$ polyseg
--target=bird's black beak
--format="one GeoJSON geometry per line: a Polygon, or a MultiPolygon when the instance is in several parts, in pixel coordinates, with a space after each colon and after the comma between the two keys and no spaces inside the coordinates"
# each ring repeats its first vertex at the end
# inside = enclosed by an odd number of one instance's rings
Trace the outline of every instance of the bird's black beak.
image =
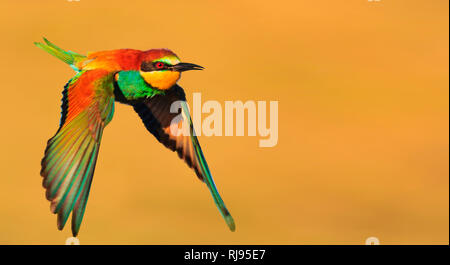
{"type": "Polygon", "coordinates": [[[196,70],[202,70],[205,68],[203,67],[195,64],[189,63],[179,63],[173,66],[172,66],[174,71],[183,72],[183,71],[196,70]]]}

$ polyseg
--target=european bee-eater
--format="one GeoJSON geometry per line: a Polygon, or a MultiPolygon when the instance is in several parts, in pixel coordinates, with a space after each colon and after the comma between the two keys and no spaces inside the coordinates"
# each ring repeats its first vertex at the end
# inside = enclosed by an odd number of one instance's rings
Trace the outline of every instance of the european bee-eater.
{"type": "Polygon", "coordinates": [[[176,152],[208,187],[219,210],[231,231],[235,230],[234,221],[219,194],[212,178],[211,174],[195,133],[183,89],[177,84],[182,72],[190,70],[200,70],[204,68],[195,64],[181,62],[175,53],[167,49],[153,49],[145,51],[130,49],[122,49],[90,53],[86,56],[74,52],[61,49],[44,38],[44,43],[34,43],[40,48],[68,64],[76,71],[75,75],[65,86],[63,92],[61,118],[59,128],[54,136],[48,140],[42,164],[41,174],[46,192],[46,197],[51,203],[51,211],[57,215],[57,227],[61,231],[72,211],[72,234],[77,237],[84,214],[97,159],[103,130],[113,117],[115,101],[132,106],[139,115],[148,131],[155,136],[158,141],[171,150],[176,152]],[[189,126],[189,134],[174,134],[170,128],[172,121],[177,116],[181,116],[189,126]],[[177,114],[170,111],[170,107],[174,101],[182,102],[177,114]]]}

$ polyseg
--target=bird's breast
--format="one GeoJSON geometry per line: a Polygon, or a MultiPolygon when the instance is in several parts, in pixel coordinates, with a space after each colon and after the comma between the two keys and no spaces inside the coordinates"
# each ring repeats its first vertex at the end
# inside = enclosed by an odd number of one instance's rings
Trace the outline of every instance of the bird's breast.
{"type": "Polygon", "coordinates": [[[138,71],[122,71],[117,73],[115,77],[117,86],[120,91],[116,91],[116,100],[121,101],[131,101],[148,97],[151,97],[157,94],[163,94],[163,92],[148,85],[144,79],[143,79],[138,71]]]}

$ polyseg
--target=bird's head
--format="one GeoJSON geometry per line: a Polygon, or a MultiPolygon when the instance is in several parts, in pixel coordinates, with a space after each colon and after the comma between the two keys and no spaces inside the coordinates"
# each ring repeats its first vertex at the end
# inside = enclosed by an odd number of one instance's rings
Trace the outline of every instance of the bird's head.
{"type": "Polygon", "coordinates": [[[152,87],[157,89],[164,90],[171,88],[180,78],[181,72],[191,70],[201,70],[205,68],[195,64],[181,62],[175,53],[167,49],[153,49],[145,52],[140,65],[140,74],[146,82],[148,84],[152,87]]]}

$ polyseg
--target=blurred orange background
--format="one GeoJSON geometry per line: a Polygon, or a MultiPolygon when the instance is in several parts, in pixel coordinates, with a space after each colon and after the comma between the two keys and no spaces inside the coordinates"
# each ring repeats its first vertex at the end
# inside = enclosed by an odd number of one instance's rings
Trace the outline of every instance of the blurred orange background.
{"type": "Polygon", "coordinates": [[[180,82],[191,102],[193,92],[202,92],[202,100],[254,100],[279,100],[279,142],[274,148],[258,148],[259,137],[201,137],[200,141],[220,192],[236,221],[237,232],[230,232],[215,206],[206,187],[176,155],[163,147],[146,130],[132,108],[117,103],[114,119],[105,131],[86,213],[79,237],[81,244],[364,244],[367,237],[378,237],[381,244],[449,244],[449,1],[390,1],[370,2],[366,0],[336,1],[143,1],[16,1],[1,1],[0,32],[2,96],[1,112],[0,244],[63,244],[71,234],[69,224],[62,233],[56,229],[56,216],[50,213],[39,173],[46,142],[55,132],[59,124],[61,90],[74,73],[69,67],[33,45],[44,36],[61,47],[81,53],[120,48],[150,49],[164,47],[172,49],[184,60],[206,66],[206,71],[185,73],[180,82]]]}

